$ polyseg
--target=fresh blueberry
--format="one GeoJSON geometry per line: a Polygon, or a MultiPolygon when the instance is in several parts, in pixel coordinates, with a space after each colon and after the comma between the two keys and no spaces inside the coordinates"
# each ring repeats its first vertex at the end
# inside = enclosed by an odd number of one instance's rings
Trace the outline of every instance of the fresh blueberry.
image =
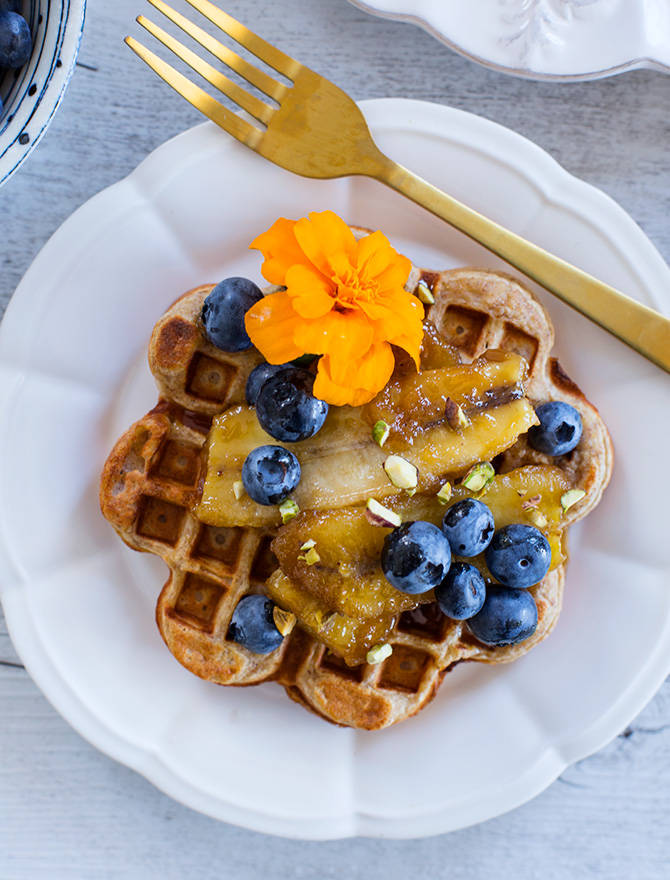
{"type": "Polygon", "coordinates": [[[0,11],[0,67],[18,68],[23,66],[29,59],[32,51],[32,41],[29,27],[25,19],[15,11],[0,11]]]}
{"type": "Polygon", "coordinates": [[[255,449],[246,457],[242,469],[242,481],[246,492],[257,503],[268,506],[281,503],[298,486],[301,475],[301,469],[297,458],[293,453],[279,446],[265,445],[255,449]]]}
{"type": "Polygon", "coordinates": [[[487,589],[487,595],[481,610],[474,616],[468,620],[467,625],[472,634],[481,642],[487,645],[496,647],[514,644],[525,640],[535,632],[538,620],[538,610],[532,594],[524,590],[490,584],[487,589]]]}
{"type": "Polygon", "coordinates": [[[447,617],[458,620],[465,620],[478,613],[484,602],[486,595],[486,584],[483,576],[476,567],[468,563],[455,562],[451,566],[446,576],[435,589],[435,596],[440,609],[447,617]]]}
{"type": "Polygon", "coordinates": [[[258,286],[248,279],[237,277],[232,277],[223,280],[213,288],[205,300],[202,308],[201,317],[207,339],[218,348],[227,352],[238,352],[251,348],[252,344],[245,328],[245,316],[247,311],[264,296],[258,286]]]}
{"type": "Polygon", "coordinates": [[[274,622],[273,615],[274,603],[267,597],[260,595],[249,595],[240,600],[234,610],[228,632],[228,636],[255,654],[267,654],[273,651],[281,645],[283,639],[274,622]]]}
{"type": "Polygon", "coordinates": [[[469,498],[457,502],[446,511],[442,525],[442,531],[449,541],[453,553],[458,556],[465,557],[471,557],[483,552],[490,542],[494,533],[494,518],[489,508],[479,500],[469,498]]]}
{"type": "Polygon", "coordinates": [[[254,368],[249,375],[246,385],[245,392],[247,403],[251,406],[255,405],[260,390],[265,381],[274,375],[280,370],[287,369],[287,366],[283,364],[279,365],[273,365],[266,363],[261,363],[254,368]]]}
{"type": "Polygon", "coordinates": [[[575,408],[562,401],[550,401],[539,406],[536,410],[536,414],[540,420],[540,425],[531,427],[528,432],[528,439],[531,446],[539,451],[552,456],[558,456],[571,452],[577,445],[581,439],[583,427],[581,416],[575,408]]]}
{"type": "Polygon", "coordinates": [[[389,582],[400,591],[410,594],[420,594],[438,586],[446,576],[451,564],[451,551],[448,541],[437,527],[430,523],[422,521],[404,523],[386,535],[381,555],[381,564],[384,574],[389,582]]]}
{"type": "Polygon", "coordinates": [[[322,426],[328,412],[328,404],[313,396],[314,375],[306,370],[298,368],[289,368],[277,373],[263,383],[256,400],[256,414],[261,427],[274,438],[282,442],[296,442],[314,436],[322,426]]]}
{"type": "Polygon", "coordinates": [[[495,532],[492,540],[485,552],[485,561],[493,577],[505,586],[524,589],[537,583],[543,578],[549,569],[551,561],[551,548],[545,536],[537,529],[531,526],[522,524],[511,524],[495,532]]]}

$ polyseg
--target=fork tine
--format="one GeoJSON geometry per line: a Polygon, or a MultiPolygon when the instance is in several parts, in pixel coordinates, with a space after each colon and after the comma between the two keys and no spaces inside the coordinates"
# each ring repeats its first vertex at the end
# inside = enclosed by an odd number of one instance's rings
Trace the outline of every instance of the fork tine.
{"type": "Polygon", "coordinates": [[[267,124],[272,114],[274,109],[257,98],[231,80],[148,19],[143,16],[138,16],[137,22],[211,84],[258,120],[267,124]]]}
{"type": "Polygon", "coordinates": [[[125,43],[169,85],[197,109],[204,114],[228,133],[249,147],[254,149],[262,136],[262,132],[229,110],[211,97],[203,90],[196,86],[189,80],[132,37],[125,37],[125,43]]]}
{"type": "Polygon", "coordinates": [[[227,34],[263,61],[288,78],[293,80],[302,68],[301,64],[255,34],[228,14],[207,0],[187,0],[188,3],[227,34]]]}
{"type": "Polygon", "coordinates": [[[184,16],[173,9],[163,0],[147,0],[152,5],[208,51],[262,92],[279,102],[287,91],[286,87],[251,64],[207,33],[184,16]]]}

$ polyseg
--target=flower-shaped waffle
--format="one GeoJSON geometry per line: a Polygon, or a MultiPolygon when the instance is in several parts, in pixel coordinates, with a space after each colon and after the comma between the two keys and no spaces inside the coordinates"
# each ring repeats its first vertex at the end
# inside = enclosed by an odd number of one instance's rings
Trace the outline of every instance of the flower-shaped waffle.
{"type": "MultiPolygon", "coordinates": [[[[557,564],[531,591],[538,607],[538,629],[526,641],[503,647],[486,647],[470,634],[464,622],[447,619],[433,602],[399,613],[387,641],[394,651],[380,663],[349,666],[302,626],[296,626],[278,649],[267,655],[254,654],[228,637],[230,620],[239,599],[250,593],[267,592],[266,583],[279,566],[271,547],[274,528],[216,527],[201,522],[191,513],[200,496],[208,429],[214,416],[243,401],[246,377],[261,359],[255,349],[232,355],[213,348],[200,331],[200,312],[211,285],[193,290],[176,302],[156,324],[149,347],[149,361],[159,389],[159,404],[120,438],[105,464],[101,484],[101,508],[127,545],[163,557],[171,572],[157,603],[157,623],[167,646],[179,661],[198,676],[223,685],[250,685],[273,680],[283,685],[290,697],[331,722],[363,729],[379,729],[413,715],[430,701],[448,669],[464,659],[498,664],[516,659],[544,638],[558,620],[566,563],[557,564]]],[[[523,437],[494,461],[499,474],[526,465],[553,463],[562,469],[566,485],[584,490],[587,495],[564,514],[563,524],[577,521],[596,505],[610,476],[612,456],[608,434],[597,413],[550,355],[554,333],[546,313],[528,290],[507,275],[470,269],[436,272],[413,268],[405,289],[429,291],[435,303],[427,307],[427,317],[468,363],[490,348],[520,353],[530,364],[526,391],[534,405],[550,399],[567,401],[581,413],[584,426],[583,439],[575,452],[553,461],[530,448],[523,437]]]]}

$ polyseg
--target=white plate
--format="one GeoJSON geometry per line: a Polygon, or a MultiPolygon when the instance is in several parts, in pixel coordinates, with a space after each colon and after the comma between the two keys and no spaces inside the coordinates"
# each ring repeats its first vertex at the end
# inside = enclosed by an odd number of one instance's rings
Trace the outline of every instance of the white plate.
{"type": "MultiPolygon", "coordinates": [[[[670,672],[670,596],[665,512],[670,483],[665,462],[670,396],[669,377],[548,296],[543,296],[557,325],[560,360],[600,409],[611,428],[619,461],[604,503],[573,533],[564,612],[552,637],[513,665],[496,667],[465,663],[448,675],[435,701],[415,718],[373,735],[332,727],[290,702],[278,685],[229,690],[201,681],[180,667],[164,646],[154,625],[154,603],[167,573],[161,561],[124,547],[98,512],[97,487],[100,468],[117,435],[155,403],[155,391],[145,363],[146,343],[155,320],[181,292],[234,273],[259,278],[260,258],[247,244],[279,216],[297,217],[330,207],[354,224],[384,229],[399,248],[420,265],[441,269],[459,265],[501,266],[488,253],[374,181],[358,179],[318,183],[285,174],[206,123],[163,145],[126,179],[98,195],[76,212],[42,249],[11,302],[0,332],[0,592],[12,638],[31,675],[62,715],[98,748],[142,773],[176,799],[216,818],[257,830],[305,839],[356,836],[416,837],[444,832],[493,817],[537,795],[568,765],[605,744],[637,714],[670,672]]],[[[505,128],[456,110],[417,102],[378,100],[362,105],[382,150],[457,197],[657,308],[668,311],[670,272],[643,233],[611,199],[570,176],[540,149],[505,128]]]]}
{"type": "Polygon", "coordinates": [[[417,24],[456,51],[491,68],[514,75],[536,79],[583,80],[601,78],[637,68],[650,68],[670,74],[670,6],[667,0],[349,0],[356,6],[377,16],[417,24]]]}

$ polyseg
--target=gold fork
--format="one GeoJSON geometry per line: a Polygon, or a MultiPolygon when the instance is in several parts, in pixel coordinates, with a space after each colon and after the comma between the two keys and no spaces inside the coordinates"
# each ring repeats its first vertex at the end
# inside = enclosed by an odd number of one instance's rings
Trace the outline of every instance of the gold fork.
{"type": "Polygon", "coordinates": [[[288,86],[242,58],[161,0],[148,0],[151,4],[214,56],[270,99],[270,104],[241,87],[145,17],[139,16],[137,21],[184,62],[258,122],[258,126],[236,115],[131,37],[125,42],[168,84],[225,131],[270,161],[303,177],[332,178],[354,175],[371,177],[391,187],[473,239],[662,368],[670,373],[670,320],[472,210],[386,157],[375,145],[363,115],[354,101],[335,85],[266,42],[208,0],[186,1],[226,34],[290,82],[288,86]]]}

